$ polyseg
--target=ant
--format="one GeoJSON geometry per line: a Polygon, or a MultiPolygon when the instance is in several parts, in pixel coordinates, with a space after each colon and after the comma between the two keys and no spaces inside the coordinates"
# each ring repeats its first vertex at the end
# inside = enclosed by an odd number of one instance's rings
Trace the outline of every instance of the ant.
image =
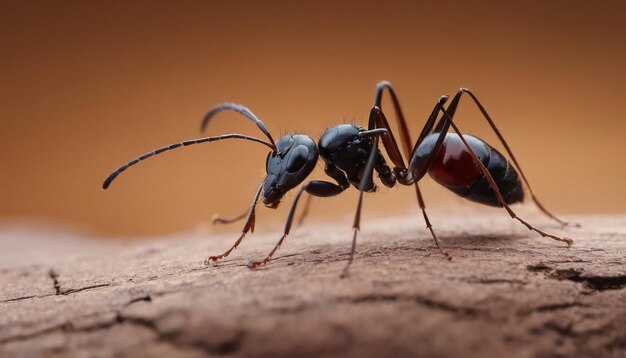
{"type": "MultiPolygon", "coordinates": [[[[460,88],[445,108],[449,95],[440,96],[414,145],[395,91],[389,82],[383,81],[376,85],[375,100],[370,112],[367,129],[351,124],[340,124],[325,131],[317,143],[309,136],[302,134],[287,134],[275,142],[264,123],[246,107],[232,103],[222,103],[212,108],[202,120],[201,130],[205,129],[209,122],[219,111],[231,110],[254,122],[268,140],[235,133],[189,140],[162,147],[139,157],[118,168],[107,177],[103,184],[104,190],[123,171],[145,159],[176,148],[202,143],[230,139],[254,141],[270,148],[266,161],[266,176],[256,192],[247,213],[230,219],[214,218],[214,222],[229,223],[246,217],[242,232],[231,248],[221,254],[206,258],[205,265],[227,257],[242,241],[247,233],[254,231],[256,206],[260,196],[265,207],[276,209],[284,195],[304,181],[314,169],[320,155],[325,165],[324,172],[336,182],[314,180],[305,182],[298,190],[287,217],[283,235],[263,260],[248,263],[248,268],[253,269],[265,264],[270,260],[289,234],[298,203],[303,193],[318,197],[336,196],[353,186],[360,191],[353,226],[352,244],[349,259],[341,274],[342,278],[347,276],[356,251],[357,234],[360,229],[363,192],[376,192],[377,187],[373,180],[373,172],[376,171],[382,184],[391,188],[397,183],[408,186],[414,185],[418,201],[427,227],[441,253],[450,260],[451,256],[442,246],[430,222],[418,183],[427,173],[438,183],[460,196],[477,203],[504,208],[511,217],[540,235],[571,245],[573,240],[540,230],[520,217],[510,208],[511,204],[522,202],[524,198],[523,181],[528,189],[532,200],[543,213],[563,226],[570,225],[549,212],[535,196],[512,151],[490,116],[474,94],[466,88],[460,88]],[[503,145],[512,163],[493,147],[475,136],[463,134],[453,120],[459,101],[465,93],[472,99],[503,145]],[[386,89],[393,104],[407,165],[381,108],[382,97],[386,89]],[[380,138],[393,165],[391,169],[379,148],[380,138]],[[448,132],[451,126],[454,132],[448,132]]],[[[308,210],[308,199],[304,212],[304,216],[308,210]]]]}

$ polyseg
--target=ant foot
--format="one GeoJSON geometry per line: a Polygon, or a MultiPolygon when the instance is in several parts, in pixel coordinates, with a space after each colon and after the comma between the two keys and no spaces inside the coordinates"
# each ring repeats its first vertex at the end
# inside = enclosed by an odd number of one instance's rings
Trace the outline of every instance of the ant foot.
{"type": "Polygon", "coordinates": [[[253,270],[257,268],[266,264],[269,260],[265,261],[265,260],[263,261],[256,261],[248,262],[246,266],[247,266],[248,269],[253,270]]]}
{"type": "Polygon", "coordinates": [[[205,258],[204,263],[205,266],[215,266],[216,262],[222,257],[215,256],[212,256],[205,258]]]}
{"type": "Polygon", "coordinates": [[[353,260],[351,257],[342,271],[339,277],[341,278],[339,279],[344,279],[350,276],[349,271],[349,269],[353,261],[353,260]]]}

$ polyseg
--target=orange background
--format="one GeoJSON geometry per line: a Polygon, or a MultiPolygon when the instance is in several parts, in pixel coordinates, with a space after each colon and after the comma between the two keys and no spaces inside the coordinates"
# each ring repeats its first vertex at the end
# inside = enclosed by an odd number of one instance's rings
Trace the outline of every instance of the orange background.
{"type": "MultiPolygon", "coordinates": [[[[183,229],[207,222],[213,213],[235,214],[248,205],[263,175],[266,149],[258,144],[231,141],[186,148],[142,163],[125,173],[105,193],[100,186],[106,175],[120,164],[158,146],[198,136],[199,120],[212,105],[225,100],[243,103],[263,119],[275,137],[296,130],[318,138],[325,128],[345,121],[365,124],[377,81],[387,79],[395,85],[415,138],[438,97],[464,86],[471,88],[493,115],[545,205],[560,213],[623,212],[625,208],[625,119],[626,7],[622,1],[529,1],[514,3],[491,1],[365,2],[157,1],[6,1],[0,13],[0,199],[0,214],[7,222],[20,218],[43,218],[80,225],[104,234],[151,234],[183,229]]],[[[388,215],[416,211],[413,189],[403,187],[368,196],[365,206],[368,215],[388,215]]],[[[312,214],[318,221],[338,214],[352,217],[356,190],[339,197],[315,201],[312,214]]],[[[427,204],[436,210],[477,206],[459,199],[427,178],[424,184],[427,204]]],[[[495,138],[470,102],[463,101],[457,116],[460,127],[495,144],[495,138]]],[[[237,132],[261,135],[252,124],[231,114],[224,114],[209,127],[210,134],[237,132]]],[[[287,204],[276,213],[260,210],[259,221],[280,222],[286,214],[287,204]]],[[[432,219],[438,224],[445,220],[440,216],[432,219]]]]}

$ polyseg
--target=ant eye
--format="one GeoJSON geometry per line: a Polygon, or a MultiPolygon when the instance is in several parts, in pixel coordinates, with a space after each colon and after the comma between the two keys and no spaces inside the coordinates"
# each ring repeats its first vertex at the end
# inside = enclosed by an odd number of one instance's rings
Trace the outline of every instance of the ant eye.
{"type": "Polygon", "coordinates": [[[287,171],[293,173],[299,171],[304,165],[307,161],[308,155],[309,155],[309,151],[307,147],[303,145],[300,145],[293,149],[287,163],[287,171]]]}

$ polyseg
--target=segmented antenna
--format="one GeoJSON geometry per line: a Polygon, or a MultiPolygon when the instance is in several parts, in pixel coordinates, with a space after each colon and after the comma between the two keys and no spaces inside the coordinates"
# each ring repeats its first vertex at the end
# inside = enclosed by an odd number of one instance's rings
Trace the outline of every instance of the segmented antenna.
{"type": "Polygon", "coordinates": [[[184,141],[176,143],[163,147],[162,147],[140,156],[123,165],[110,174],[103,183],[103,189],[107,189],[115,178],[121,173],[130,167],[150,157],[181,147],[202,143],[228,139],[242,139],[257,142],[268,146],[270,149],[275,150],[275,145],[269,143],[258,138],[235,133],[231,134],[227,134],[218,136],[207,137],[184,141]]]}
{"type": "Polygon", "coordinates": [[[259,119],[246,107],[242,105],[234,103],[221,103],[212,108],[205,116],[201,124],[201,131],[204,131],[210,119],[216,114],[221,111],[226,110],[231,110],[241,114],[255,123],[258,127],[266,136],[270,142],[273,146],[274,152],[276,149],[275,143],[271,135],[267,129],[264,123],[259,119]]]}

